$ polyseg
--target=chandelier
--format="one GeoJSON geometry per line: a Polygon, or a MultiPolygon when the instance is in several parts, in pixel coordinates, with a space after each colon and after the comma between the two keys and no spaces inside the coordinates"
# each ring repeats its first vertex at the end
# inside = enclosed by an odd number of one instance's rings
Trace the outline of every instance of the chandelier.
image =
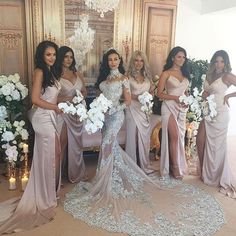
{"type": "Polygon", "coordinates": [[[80,17],[80,21],[75,23],[75,28],[74,35],[73,35],[69,38],[70,46],[74,51],[76,61],[79,66],[83,64],[83,59],[84,61],[85,56],[93,47],[95,31],[91,29],[88,25],[88,15],[82,14],[80,17]]]}
{"type": "Polygon", "coordinates": [[[104,13],[109,12],[107,11],[112,11],[118,6],[119,0],[85,0],[85,2],[86,6],[100,13],[100,17],[104,18],[104,13]]]}

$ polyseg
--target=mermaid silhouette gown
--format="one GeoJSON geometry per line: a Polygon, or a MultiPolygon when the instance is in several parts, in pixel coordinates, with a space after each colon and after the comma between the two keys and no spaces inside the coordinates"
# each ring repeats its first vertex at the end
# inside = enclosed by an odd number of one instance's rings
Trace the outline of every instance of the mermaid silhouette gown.
{"type": "MultiPolygon", "coordinates": [[[[153,172],[150,166],[149,154],[150,148],[150,123],[147,118],[145,114],[141,109],[141,105],[139,101],[135,100],[132,100],[130,106],[126,109],[125,113],[126,119],[126,140],[125,151],[137,164],[137,160],[139,160],[140,166],[145,173],[149,173],[153,172]],[[137,154],[137,149],[138,151],[138,157],[137,154]]],[[[139,83],[132,77],[129,78],[131,93],[135,95],[140,95],[145,92],[149,92],[150,88],[150,82],[148,78],[144,79],[143,83],[139,83]]]]}
{"type": "MultiPolygon", "coordinates": [[[[62,151],[61,156],[62,156],[62,160],[67,157],[68,163],[68,179],[73,183],[78,182],[85,177],[85,165],[83,157],[82,142],[82,135],[83,123],[79,121],[79,117],[69,114],[61,114],[59,117],[58,126],[59,126],[61,142],[62,151]]],[[[77,77],[75,84],[73,84],[69,81],[65,79],[61,78],[60,81],[61,86],[61,90],[59,96],[76,96],[76,90],[81,91],[83,85],[81,80],[77,77]]]]}
{"type": "MultiPolygon", "coordinates": [[[[57,200],[56,191],[59,190],[60,182],[60,151],[59,138],[56,127],[57,125],[57,116],[54,110],[43,109],[39,107],[33,107],[30,112],[30,119],[32,123],[35,134],[34,150],[33,159],[31,167],[29,181],[21,198],[14,198],[0,204],[0,234],[14,232],[31,229],[32,228],[48,222],[52,220],[55,214],[53,210],[57,205],[57,200]]],[[[47,87],[40,97],[44,100],[56,104],[60,87],[58,86],[47,87]]]]}
{"type": "Polygon", "coordinates": [[[65,211],[71,214],[76,218],[81,220],[92,226],[100,227],[111,232],[120,232],[135,236],[168,236],[177,234],[182,236],[189,235],[210,235],[217,231],[224,223],[224,216],[221,208],[215,199],[203,191],[195,187],[174,179],[160,179],[154,174],[152,178],[147,176],[126,153],[119,145],[117,139],[117,135],[123,123],[125,105],[119,103],[123,88],[129,88],[128,80],[124,80],[108,82],[104,81],[100,84],[100,88],[106,98],[112,100],[114,108],[110,115],[106,115],[99,157],[99,161],[96,174],[91,182],[79,182],[72,191],[66,195],[64,206],[65,211]]]}
{"type": "Polygon", "coordinates": [[[206,80],[204,86],[204,90],[210,94],[214,94],[215,98],[214,99],[216,103],[217,116],[212,121],[204,120],[206,132],[206,138],[202,171],[202,176],[204,183],[214,186],[220,186],[220,191],[224,194],[236,199],[236,182],[232,175],[232,171],[231,170],[228,162],[227,149],[227,135],[229,120],[229,115],[228,106],[222,102],[224,102],[224,97],[228,87],[222,80],[222,78],[219,78],[210,84],[206,80]]]}
{"type": "MultiPolygon", "coordinates": [[[[184,140],[186,127],[186,109],[181,107],[176,101],[172,100],[164,100],[162,104],[161,112],[162,122],[162,135],[161,150],[160,169],[161,175],[164,176],[169,174],[170,165],[169,150],[168,129],[168,125],[170,116],[173,115],[178,128],[178,137],[179,135],[176,151],[177,149],[177,161],[180,174],[183,175],[186,171],[187,167],[186,163],[185,154],[184,140]]],[[[183,95],[187,88],[188,88],[189,82],[185,77],[181,83],[175,76],[170,75],[166,83],[166,93],[169,94],[179,96],[183,95]]]]}

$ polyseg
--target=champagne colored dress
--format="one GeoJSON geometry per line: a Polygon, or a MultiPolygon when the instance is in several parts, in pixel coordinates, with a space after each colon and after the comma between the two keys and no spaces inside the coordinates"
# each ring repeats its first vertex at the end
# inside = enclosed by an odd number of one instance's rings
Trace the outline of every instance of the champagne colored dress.
{"type": "Polygon", "coordinates": [[[96,175],[91,182],[79,182],[71,192],[67,194],[64,203],[64,209],[76,218],[81,220],[92,226],[99,227],[112,232],[125,233],[132,236],[162,236],[179,235],[183,236],[198,235],[209,235],[215,233],[224,223],[224,216],[221,207],[213,197],[198,188],[174,179],[160,179],[156,176],[150,177],[146,175],[118,144],[117,137],[119,131],[122,126],[124,119],[124,105],[120,103],[123,87],[129,88],[128,80],[112,81],[113,82],[104,81],[100,84],[100,88],[106,98],[112,100],[115,109],[106,116],[99,156],[99,162],[96,175]]]}
{"type": "MultiPolygon", "coordinates": [[[[30,117],[35,133],[35,138],[33,159],[30,174],[29,181],[21,198],[14,198],[0,204],[0,234],[4,233],[8,233],[31,229],[32,228],[48,222],[52,220],[54,216],[54,213],[53,209],[57,206],[57,201],[56,190],[58,190],[60,185],[60,152],[59,137],[56,129],[57,121],[57,114],[52,110],[43,109],[39,107],[34,107],[30,112],[30,117]]],[[[56,104],[59,91],[58,86],[46,87],[44,94],[42,93],[41,98],[46,101],[56,104]]]]}
{"type": "MultiPolygon", "coordinates": [[[[150,149],[150,123],[146,115],[141,109],[141,103],[136,100],[132,100],[130,106],[126,110],[125,117],[126,115],[126,143],[125,150],[128,155],[133,159],[133,161],[137,163],[137,158],[139,163],[142,170],[146,173],[154,172],[150,167],[149,153],[150,149]],[[138,156],[136,155],[138,150],[138,156]]],[[[150,88],[150,82],[148,78],[145,78],[143,83],[138,83],[133,77],[129,78],[131,93],[135,95],[142,95],[145,91],[149,92],[150,88]]]]}
{"type": "MultiPolygon", "coordinates": [[[[162,135],[161,148],[160,171],[162,176],[169,175],[170,163],[169,145],[168,136],[168,125],[170,116],[173,115],[178,128],[178,133],[179,137],[176,150],[177,150],[177,161],[180,173],[182,176],[186,172],[187,164],[186,166],[185,151],[185,147],[184,140],[186,128],[186,109],[181,107],[176,101],[172,100],[164,100],[162,104],[161,114],[162,118],[162,135]]],[[[183,95],[187,88],[188,88],[189,82],[185,77],[181,83],[175,76],[170,75],[166,82],[166,86],[165,88],[167,94],[179,96],[183,95]]]]}
{"type": "Polygon", "coordinates": [[[204,90],[210,94],[214,94],[216,104],[217,116],[211,121],[204,120],[206,132],[206,138],[202,172],[202,176],[204,183],[214,186],[221,186],[220,191],[225,194],[233,198],[236,198],[236,182],[232,175],[232,173],[228,162],[227,149],[227,135],[229,120],[229,110],[227,105],[223,103],[225,94],[228,88],[228,87],[222,80],[222,78],[219,78],[210,84],[206,81],[204,85],[204,90]]]}
{"type": "MultiPolygon", "coordinates": [[[[60,132],[62,152],[61,151],[62,156],[61,159],[68,158],[68,177],[69,181],[73,183],[78,182],[85,177],[85,165],[83,157],[82,142],[82,135],[83,123],[79,121],[79,117],[74,115],[64,113],[60,115],[58,123],[60,132]]],[[[59,96],[76,96],[76,90],[82,91],[81,90],[83,86],[81,79],[78,77],[74,85],[68,80],[61,78],[60,81],[61,86],[61,90],[59,96]]]]}

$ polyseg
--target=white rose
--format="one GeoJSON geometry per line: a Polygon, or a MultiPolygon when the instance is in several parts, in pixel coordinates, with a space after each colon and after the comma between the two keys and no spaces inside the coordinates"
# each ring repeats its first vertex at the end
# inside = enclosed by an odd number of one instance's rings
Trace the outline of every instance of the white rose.
{"type": "Polygon", "coordinates": [[[0,75],[0,86],[4,86],[3,85],[7,84],[8,80],[6,76],[2,75],[1,77],[0,75]]]}
{"type": "Polygon", "coordinates": [[[29,134],[27,130],[26,129],[22,129],[20,132],[22,139],[23,140],[28,140],[29,134]]]}
{"type": "Polygon", "coordinates": [[[7,111],[5,106],[0,106],[0,121],[2,121],[6,119],[7,117],[7,111]]]}
{"type": "Polygon", "coordinates": [[[12,97],[9,95],[5,97],[6,101],[12,101],[12,97]]]}
{"type": "Polygon", "coordinates": [[[2,135],[2,141],[4,141],[8,142],[14,140],[15,136],[14,135],[11,131],[5,131],[2,135]]]}
{"type": "Polygon", "coordinates": [[[23,127],[25,125],[25,121],[21,120],[19,123],[19,125],[23,127]]]}
{"type": "Polygon", "coordinates": [[[14,83],[18,83],[16,82],[20,81],[20,77],[18,73],[15,73],[13,76],[12,80],[14,83]]]}
{"type": "Polygon", "coordinates": [[[13,100],[20,101],[20,94],[17,90],[13,90],[11,94],[11,95],[13,99],[13,100]]]}

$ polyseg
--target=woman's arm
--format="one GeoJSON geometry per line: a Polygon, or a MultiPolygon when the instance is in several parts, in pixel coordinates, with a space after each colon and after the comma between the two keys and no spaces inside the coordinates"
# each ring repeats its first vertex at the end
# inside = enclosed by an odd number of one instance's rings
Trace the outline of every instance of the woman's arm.
{"type": "MultiPolygon", "coordinates": [[[[234,74],[230,73],[228,73],[224,78],[224,82],[229,86],[233,85],[236,86],[236,76],[234,74]]],[[[229,107],[229,98],[234,97],[236,97],[236,92],[233,92],[224,96],[224,104],[227,104],[229,107]]]]}
{"type": "Polygon", "coordinates": [[[58,107],[57,104],[54,104],[46,101],[42,99],[41,98],[41,94],[43,79],[43,73],[41,69],[36,69],[34,72],[33,80],[32,93],[31,97],[32,101],[33,104],[39,107],[44,109],[53,110],[58,113],[61,113],[61,111],[58,107]]]}
{"type": "MultiPolygon", "coordinates": [[[[127,78],[125,78],[123,84],[123,92],[124,102],[126,106],[129,106],[131,103],[131,94],[130,89],[129,82],[127,78]]],[[[138,97],[137,95],[133,95],[133,96],[137,96],[138,97]]]]}
{"type": "Polygon", "coordinates": [[[161,74],[158,84],[157,91],[157,95],[160,99],[165,100],[175,100],[178,104],[179,102],[179,96],[171,95],[164,93],[165,86],[166,82],[169,77],[169,73],[166,71],[165,71],[161,74]]]}
{"type": "Polygon", "coordinates": [[[81,79],[83,86],[81,90],[82,95],[85,97],[87,96],[87,89],[86,88],[84,79],[83,74],[77,71],[76,73],[79,78],[81,79]]]}
{"type": "Polygon", "coordinates": [[[62,102],[68,102],[66,101],[72,102],[73,96],[58,96],[57,102],[59,103],[62,102]]]}

